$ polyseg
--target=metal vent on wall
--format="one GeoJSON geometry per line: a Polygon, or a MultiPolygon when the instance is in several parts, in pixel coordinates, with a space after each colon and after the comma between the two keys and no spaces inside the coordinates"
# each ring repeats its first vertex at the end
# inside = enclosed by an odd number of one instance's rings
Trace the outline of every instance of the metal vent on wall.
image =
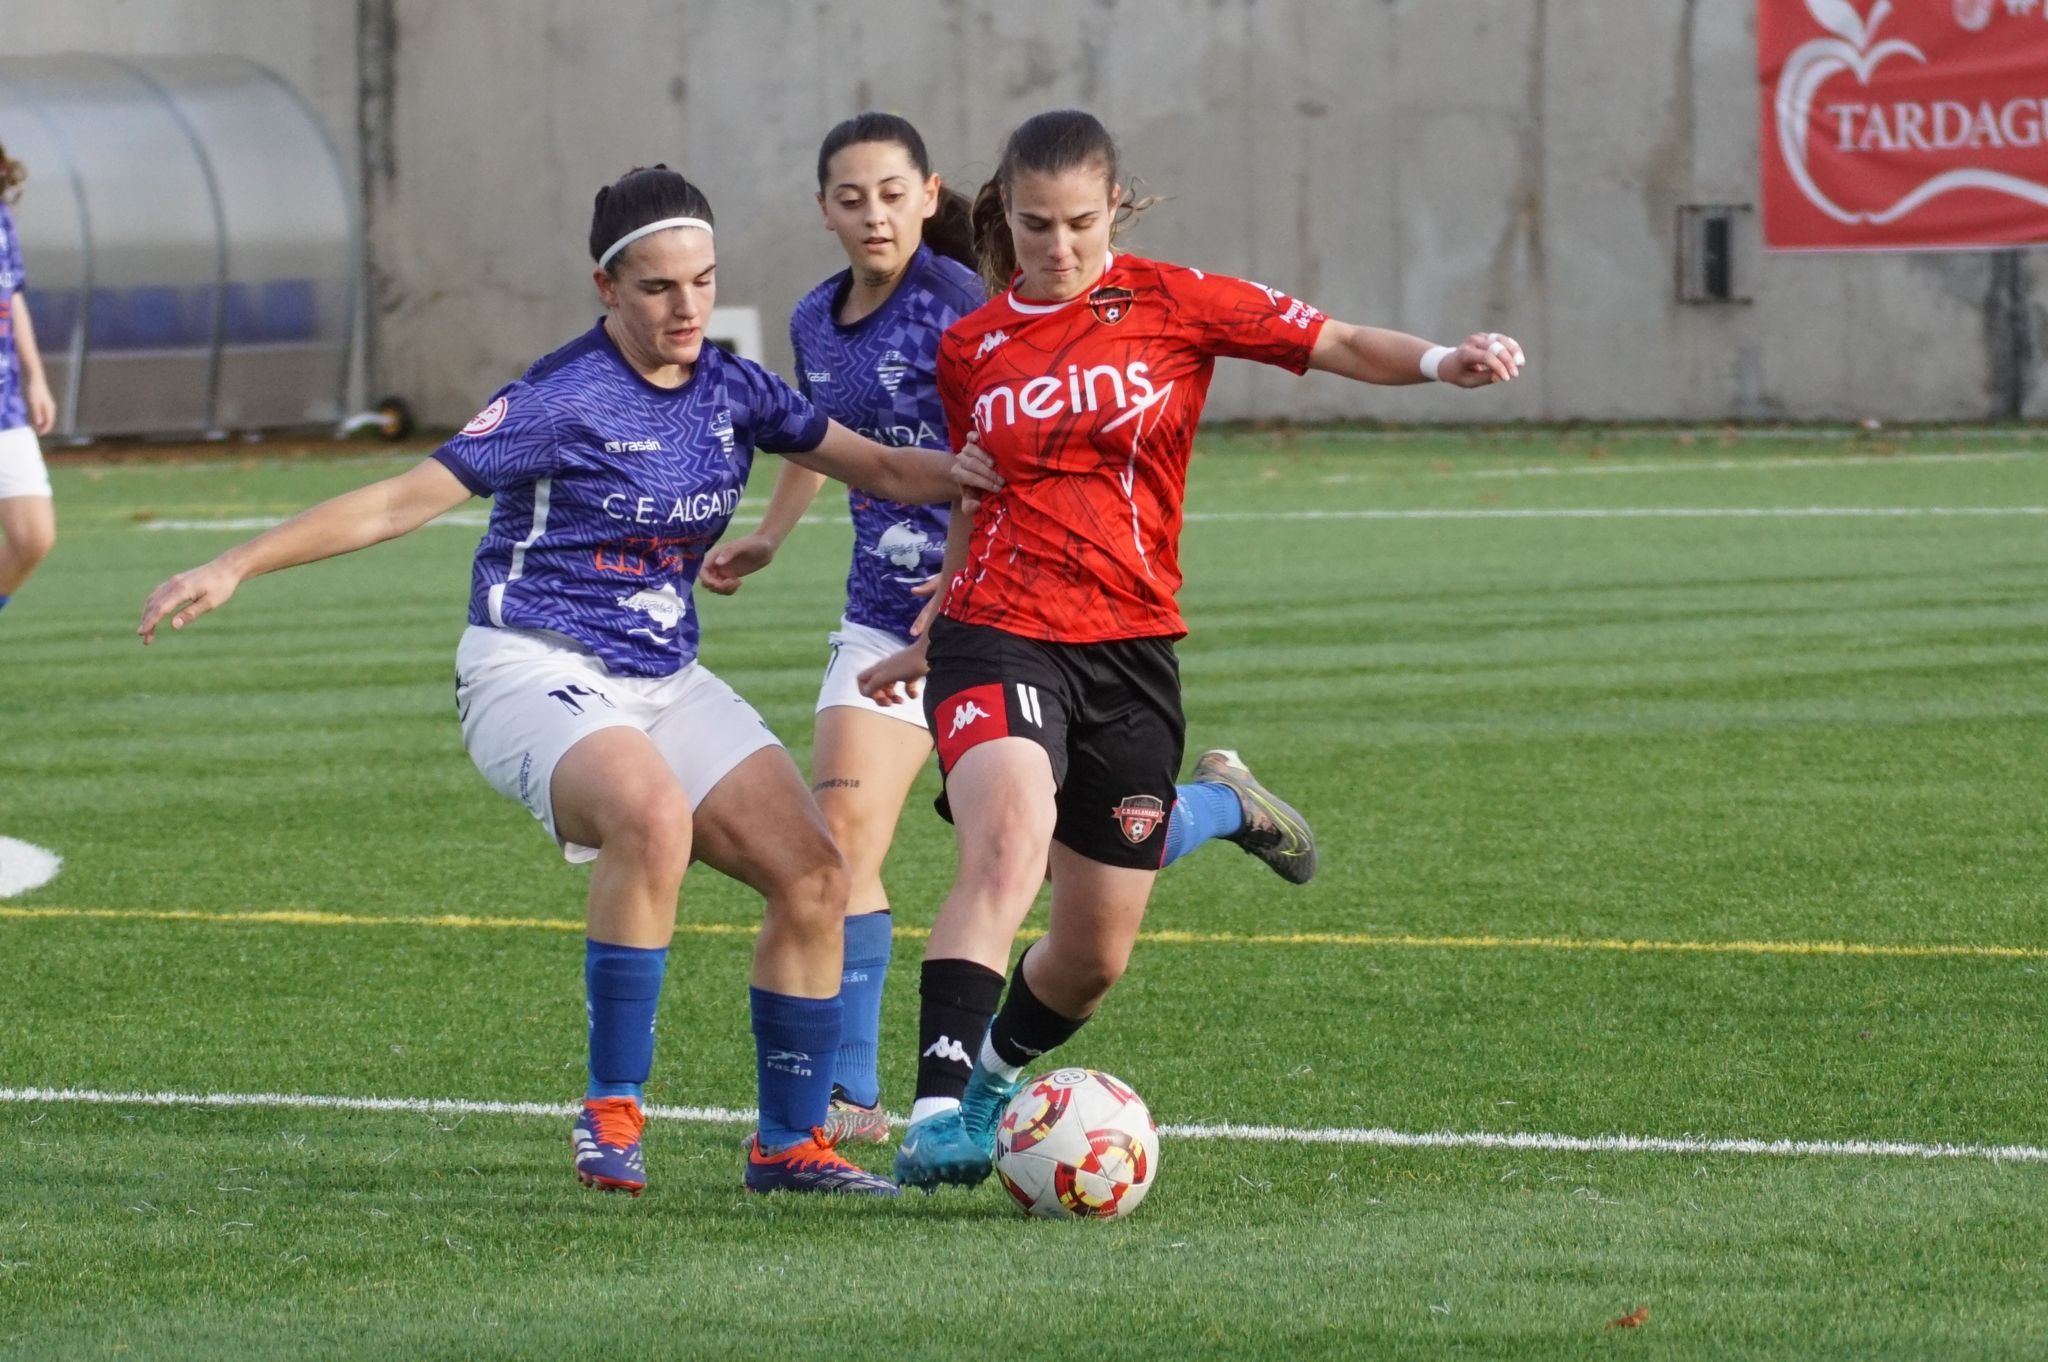
{"type": "Polygon", "coordinates": [[[1750,303],[1738,265],[1737,241],[1754,209],[1748,204],[1682,204],[1677,213],[1677,299],[1690,304],[1750,303]]]}

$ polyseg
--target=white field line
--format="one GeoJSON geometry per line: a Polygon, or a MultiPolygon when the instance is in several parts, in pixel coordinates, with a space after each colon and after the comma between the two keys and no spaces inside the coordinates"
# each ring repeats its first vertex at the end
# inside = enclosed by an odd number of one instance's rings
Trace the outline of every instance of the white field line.
{"type": "MultiPolygon", "coordinates": [[[[1278,1144],[1329,1144],[1392,1148],[1475,1149],[1549,1152],[1967,1160],[2009,1163],[2048,1163],[2048,1148],[2030,1145],[1992,1145],[1864,1140],[1818,1141],[1612,1135],[1584,1137],[1541,1133],[1405,1132],[1384,1128],[1302,1128],[1224,1123],[1163,1125],[1160,1132],[1171,1138],[1278,1144]]],[[[568,1119],[576,1109],[569,1103],[481,1101],[453,1099],[377,1098],[267,1093],[106,1092],[101,1090],[0,1087],[0,1103],[151,1106],[176,1108],[329,1110],[442,1116],[497,1115],[568,1119]]],[[[752,1125],[757,1115],[750,1109],[657,1105],[647,1108],[651,1118],[703,1124],[752,1125]]]]}
{"type": "MultiPolygon", "coordinates": [[[[1545,464],[1479,469],[1426,470],[1419,475],[1426,478],[1465,479],[1523,478],[1683,472],[1766,472],[1801,469],[2019,461],[2040,458],[2039,452],[2015,450],[1964,452],[1959,451],[1901,455],[1859,455],[1811,456],[1763,459],[1667,460],[1627,464],[1590,463],[1564,466],[1545,464]]],[[[1331,474],[1317,479],[1327,485],[1394,480],[1403,475],[1387,471],[1362,474],[1331,474]]]]}
{"type": "MultiPolygon", "coordinates": [[[[1858,519],[2048,517],[2048,506],[1973,506],[1843,507],[1809,506],[1805,507],[1622,507],[1594,508],[1382,508],[1216,512],[1189,511],[1183,518],[1189,522],[1527,520],[1732,519],[1858,519]]],[[[282,518],[247,517],[243,518],[158,520],[140,523],[136,528],[153,531],[263,530],[282,522],[282,518]]],[[[439,527],[479,528],[488,522],[480,513],[457,512],[429,523],[439,527]]],[[[805,516],[800,524],[839,524],[837,517],[805,516]]]]}

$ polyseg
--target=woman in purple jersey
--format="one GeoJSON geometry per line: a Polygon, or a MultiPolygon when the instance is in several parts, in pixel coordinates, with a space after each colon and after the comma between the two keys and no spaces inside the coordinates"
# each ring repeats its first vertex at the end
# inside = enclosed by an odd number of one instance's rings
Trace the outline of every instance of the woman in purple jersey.
{"type": "Polygon", "coordinates": [[[30,576],[55,544],[55,523],[51,488],[37,437],[53,429],[56,408],[46,378],[25,295],[25,276],[18,235],[9,209],[27,172],[0,148],[0,608],[30,576]]]}
{"type": "Polygon", "coordinates": [[[146,644],[166,617],[175,630],[225,603],[248,577],[349,552],[409,532],[475,495],[493,495],[492,519],[477,552],[469,628],[458,651],[457,697],[467,751],[493,786],[526,804],[573,860],[594,860],[587,905],[590,1083],[571,1137],[577,1175],[588,1185],[638,1192],[644,1187],[642,1087],[650,1070],[656,1008],[685,868],[697,859],[761,892],[766,909],[751,976],[761,1123],[750,1143],[744,1185],[753,1190],[894,1194],[894,1185],[845,1161],[825,1133],[832,1058],[839,1044],[846,868],[794,764],[745,701],[695,661],[696,623],[688,598],[703,554],[727,525],[756,446],[880,495],[918,502],[951,495],[951,460],[938,452],[887,450],[833,422],[766,370],[703,345],[715,293],[712,212],[701,191],[661,166],[631,172],[598,194],[589,241],[604,320],[534,366],[432,457],[404,473],[332,499],[160,585],[144,605],[139,632],[146,644]]]}
{"type": "MultiPolygon", "coordinates": [[[[975,267],[970,207],[964,197],[942,186],[915,126],[895,115],[870,111],[839,123],[823,139],[817,161],[817,201],[826,228],[838,238],[850,265],[805,295],[791,317],[799,389],[837,419],[891,446],[945,449],[947,433],[934,373],[939,339],[949,325],[987,301],[975,267]]],[[[914,683],[876,699],[863,691],[858,678],[911,643],[943,557],[949,508],[880,502],[856,492],[849,498],[855,533],[847,601],[817,701],[812,790],[851,872],[843,988],[846,1014],[834,1085],[831,1128],[841,1138],[884,1141],[890,1130],[880,1103],[876,1051],[882,992],[891,950],[890,902],[881,875],[902,807],[934,747],[914,683]]],[[[1233,753],[1218,750],[1199,759],[1195,783],[1182,787],[1168,830],[1170,862],[1211,838],[1230,837],[1294,883],[1306,882],[1315,866],[1312,834],[1297,813],[1258,786],[1233,753]]],[[[759,528],[712,551],[700,579],[707,588],[730,595],[744,576],[767,566],[826,480],[801,466],[785,465],[759,528]]],[[[949,981],[926,979],[925,992],[951,993],[949,981]]]]}

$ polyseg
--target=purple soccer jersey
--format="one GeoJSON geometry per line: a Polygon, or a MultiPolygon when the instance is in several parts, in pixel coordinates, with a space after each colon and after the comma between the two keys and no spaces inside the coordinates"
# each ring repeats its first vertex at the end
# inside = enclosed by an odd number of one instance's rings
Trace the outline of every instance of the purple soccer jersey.
{"type": "MultiPolygon", "coordinates": [[[[940,338],[952,322],[986,302],[977,274],[921,245],[894,292],[879,310],[847,327],[834,319],[852,281],[848,270],[826,280],[799,301],[789,324],[801,392],[830,417],[883,445],[948,449],[945,419],[935,382],[935,360],[940,338]]],[[[948,507],[888,502],[853,490],[848,497],[855,533],[844,615],[851,622],[888,631],[908,640],[911,626],[925,601],[909,590],[939,570],[943,559],[948,507]]]]}
{"type": "Polygon", "coordinates": [[[14,219],[5,205],[0,203],[0,429],[11,429],[29,425],[19,355],[16,347],[14,314],[20,292],[26,285],[25,271],[14,219]]]}
{"type": "Polygon", "coordinates": [[[629,366],[600,325],[533,365],[522,379],[509,385],[435,456],[476,495],[494,497],[490,520],[475,557],[469,620],[474,625],[543,629],[566,635],[588,648],[616,675],[670,676],[696,659],[699,630],[690,595],[705,553],[724,532],[741,497],[755,450],[801,453],[816,448],[828,429],[826,415],[762,367],[706,344],[689,382],[674,390],[653,386],[629,366]]]}

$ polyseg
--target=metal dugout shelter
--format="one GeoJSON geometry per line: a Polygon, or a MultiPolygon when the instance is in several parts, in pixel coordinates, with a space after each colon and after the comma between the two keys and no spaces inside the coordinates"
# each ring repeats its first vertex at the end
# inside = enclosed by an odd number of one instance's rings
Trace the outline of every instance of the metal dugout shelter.
{"type": "Polygon", "coordinates": [[[273,73],[247,60],[225,57],[127,59],[67,55],[0,59],[0,144],[29,171],[15,214],[28,280],[26,295],[58,408],[57,434],[76,437],[170,434],[333,424],[344,414],[360,244],[355,205],[338,156],[309,107],[273,73]]]}

